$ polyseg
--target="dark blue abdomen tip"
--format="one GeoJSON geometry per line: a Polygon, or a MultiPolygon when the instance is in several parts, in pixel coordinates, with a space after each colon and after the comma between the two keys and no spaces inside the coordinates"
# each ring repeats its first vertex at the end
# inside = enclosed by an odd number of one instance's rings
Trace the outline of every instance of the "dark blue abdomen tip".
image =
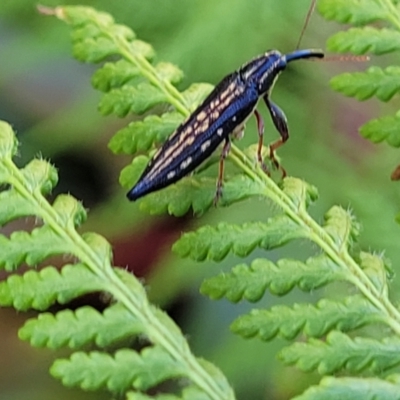
{"type": "Polygon", "coordinates": [[[128,192],[126,196],[130,201],[134,201],[138,199],[148,193],[148,191],[146,185],[143,184],[143,182],[139,182],[128,192]]]}
{"type": "Polygon", "coordinates": [[[127,196],[127,197],[130,201],[134,201],[138,199],[141,196],[139,196],[135,193],[134,189],[133,189],[129,191],[126,196],[127,196]]]}

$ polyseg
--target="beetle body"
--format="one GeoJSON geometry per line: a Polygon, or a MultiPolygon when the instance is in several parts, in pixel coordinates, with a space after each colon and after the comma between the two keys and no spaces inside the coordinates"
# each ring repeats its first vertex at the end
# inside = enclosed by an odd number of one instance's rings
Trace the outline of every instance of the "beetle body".
{"type": "Polygon", "coordinates": [[[263,129],[263,124],[260,116],[255,109],[259,99],[263,98],[270,112],[272,120],[281,136],[279,140],[272,144],[270,148],[270,155],[273,160],[273,152],[288,139],[288,132],[286,118],[282,110],[269,99],[270,92],[279,74],[285,69],[288,62],[295,60],[316,57],[321,59],[324,55],[322,50],[297,50],[286,55],[274,50],[257,57],[245,64],[238,70],[228,75],[219,83],[203,102],[176,130],[167,140],[150,161],[135,186],[128,192],[127,197],[131,200],[135,200],[147,194],[163,188],[179,180],[191,172],[213,153],[221,143],[225,142],[221,157],[220,172],[217,184],[217,197],[219,197],[222,184],[223,161],[229,151],[231,135],[239,136],[243,133],[245,121],[255,112],[257,118],[260,138],[258,156],[260,162],[262,162],[261,156],[263,129]]]}

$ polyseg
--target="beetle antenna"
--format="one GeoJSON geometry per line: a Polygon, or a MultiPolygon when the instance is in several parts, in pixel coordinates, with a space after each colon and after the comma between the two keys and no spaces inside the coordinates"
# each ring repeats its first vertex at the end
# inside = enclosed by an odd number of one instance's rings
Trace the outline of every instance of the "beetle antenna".
{"type": "Polygon", "coordinates": [[[306,29],[308,25],[310,19],[315,9],[317,0],[312,0],[306,16],[305,21],[302,28],[298,41],[296,47],[296,49],[299,49],[300,45],[306,29]]]}
{"type": "Polygon", "coordinates": [[[370,60],[370,57],[366,55],[339,55],[335,56],[328,56],[323,59],[318,61],[324,61],[332,62],[330,61],[357,62],[366,62],[370,60]]]}

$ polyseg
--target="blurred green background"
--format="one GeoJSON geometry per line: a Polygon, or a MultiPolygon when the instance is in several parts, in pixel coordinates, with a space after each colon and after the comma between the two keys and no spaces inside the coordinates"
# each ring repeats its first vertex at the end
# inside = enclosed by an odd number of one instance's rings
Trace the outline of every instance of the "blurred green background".
{"type": "MultiPolygon", "coordinates": [[[[256,340],[244,341],[229,333],[229,325],[237,315],[252,309],[250,304],[232,305],[225,301],[213,302],[197,293],[200,283],[206,277],[261,256],[276,260],[283,257],[305,259],[319,250],[304,241],[267,254],[256,250],[246,261],[230,255],[223,263],[196,263],[175,258],[169,248],[182,232],[207,223],[262,221],[277,211],[272,204],[256,198],[228,208],[213,209],[201,217],[188,216],[184,218],[151,217],[141,212],[137,204],[126,201],[124,191],[118,184],[118,173],[131,159],[112,155],[106,145],[112,134],[130,120],[100,116],[96,108],[101,95],[91,88],[90,79],[95,67],[81,64],[72,59],[68,27],[56,19],[38,15],[34,2],[26,0],[2,0],[0,7],[0,117],[13,125],[21,142],[18,164],[22,165],[37,155],[50,159],[59,169],[60,181],[56,192],[69,192],[83,201],[90,211],[85,230],[94,230],[104,235],[114,246],[116,265],[128,266],[136,275],[144,276],[150,299],[169,311],[182,327],[195,354],[204,357],[218,365],[228,377],[240,399],[286,399],[300,392],[319,377],[303,374],[291,368],[284,368],[274,357],[284,342],[280,339],[264,345],[256,340]]],[[[278,81],[272,99],[286,111],[291,131],[290,141],[278,152],[289,174],[304,179],[319,188],[320,198],[310,211],[320,222],[331,205],[338,204],[351,209],[363,225],[359,244],[364,248],[386,253],[396,272],[400,253],[398,248],[399,228],[393,220],[400,207],[398,184],[390,182],[390,173],[398,162],[398,154],[386,146],[375,146],[358,136],[357,129],[365,121],[396,108],[396,101],[384,107],[374,100],[361,104],[331,92],[328,79],[341,71],[364,69],[367,65],[341,62],[298,62],[291,65],[278,81]]],[[[111,13],[118,22],[131,26],[139,38],[153,44],[158,60],[174,62],[185,72],[185,79],[180,88],[199,81],[216,84],[222,77],[253,57],[273,47],[287,53],[295,48],[310,0],[145,0],[111,2],[100,0],[75,2],[44,1],[42,5],[80,4],[92,6],[111,13]]],[[[55,354],[49,351],[32,349],[17,339],[17,329],[28,316],[11,310],[0,310],[0,400],[27,399],[93,399],[110,398],[106,393],[84,393],[64,388],[49,377],[47,371],[55,354]]],[[[302,48],[324,48],[326,38],[341,27],[323,21],[315,12],[302,41],[302,48]]],[[[317,301],[324,291],[307,294],[295,291],[282,300],[267,295],[263,301],[264,307],[283,302],[317,301]]],[[[250,120],[243,140],[239,145],[244,147],[257,142],[255,121],[250,120]]],[[[266,123],[266,143],[278,137],[264,105],[259,104],[266,123]]],[[[331,296],[345,295],[347,288],[326,289],[331,296]]],[[[393,298],[400,284],[393,282],[393,298]]]]}

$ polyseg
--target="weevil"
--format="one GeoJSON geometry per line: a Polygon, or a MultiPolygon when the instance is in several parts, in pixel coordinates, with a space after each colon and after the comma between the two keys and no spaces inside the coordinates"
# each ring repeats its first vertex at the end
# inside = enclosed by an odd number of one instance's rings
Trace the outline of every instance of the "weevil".
{"type": "Polygon", "coordinates": [[[146,167],[139,180],[127,194],[128,200],[136,200],[145,195],[168,186],[176,182],[191,172],[213,153],[219,145],[223,143],[220,162],[216,193],[214,203],[217,202],[222,193],[222,188],[224,161],[230,150],[231,137],[242,137],[247,119],[254,113],[256,117],[259,137],[257,155],[259,163],[266,169],[262,158],[264,124],[262,118],[256,108],[258,101],[262,98],[268,108],[273,122],[280,135],[279,139],[272,143],[269,148],[270,158],[277,168],[281,169],[283,175],[287,174],[275,158],[275,151],[288,140],[289,134],[287,120],[284,113],[270,98],[272,88],[279,75],[286,67],[288,63],[297,60],[311,58],[324,58],[324,53],[318,49],[293,50],[290,54],[282,54],[276,50],[271,50],[249,61],[236,71],[226,76],[213,90],[199,107],[183,122],[156,153],[146,167]]]}

